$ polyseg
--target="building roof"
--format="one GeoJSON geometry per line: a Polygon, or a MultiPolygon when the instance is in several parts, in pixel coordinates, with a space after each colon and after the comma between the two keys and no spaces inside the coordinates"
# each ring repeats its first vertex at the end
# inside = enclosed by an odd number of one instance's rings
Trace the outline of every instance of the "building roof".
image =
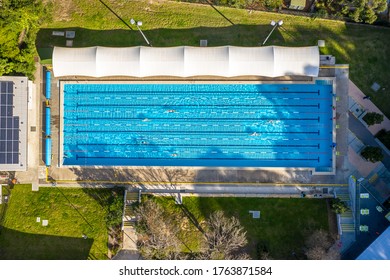
{"type": "Polygon", "coordinates": [[[27,168],[27,113],[28,79],[25,77],[12,77],[0,77],[0,171],[25,171],[27,168]]]}
{"type": "Polygon", "coordinates": [[[357,259],[360,260],[390,260],[390,226],[364,251],[363,252],[357,259]]]}
{"type": "Polygon", "coordinates": [[[291,0],[290,7],[303,7],[303,9],[306,5],[306,0],[291,0]]]}
{"type": "Polygon", "coordinates": [[[53,53],[53,71],[55,77],[70,76],[85,76],[96,77],[119,76],[147,77],[156,76],[172,76],[181,77],[204,76],[208,75],[226,77],[245,76],[250,75],[272,77],[297,75],[310,76],[318,76],[320,59],[318,46],[306,47],[280,47],[276,46],[258,47],[236,47],[232,46],[212,47],[191,47],[187,46],[160,48],[138,46],[125,48],[92,47],[84,48],[73,48],[55,47],[53,53]]]}

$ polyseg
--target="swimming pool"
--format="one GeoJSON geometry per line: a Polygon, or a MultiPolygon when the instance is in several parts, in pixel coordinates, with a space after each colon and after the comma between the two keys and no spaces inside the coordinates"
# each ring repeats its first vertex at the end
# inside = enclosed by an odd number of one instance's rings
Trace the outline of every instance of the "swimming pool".
{"type": "Polygon", "coordinates": [[[63,138],[62,149],[63,165],[100,166],[194,166],[217,167],[280,167],[327,168],[332,166],[332,103],[333,93],[331,84],[321,81],[314,84],[107,84],[84,84],[68,83],[64,85],[63,106],[63,138]]]}

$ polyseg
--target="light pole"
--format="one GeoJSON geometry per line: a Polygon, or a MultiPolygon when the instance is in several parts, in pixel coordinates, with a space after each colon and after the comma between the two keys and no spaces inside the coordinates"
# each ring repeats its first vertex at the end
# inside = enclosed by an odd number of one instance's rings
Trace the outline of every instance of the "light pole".
{"type": "Polygon", "coordinates": [[[269,38],[275,29],[283,24],[283,20],[279,20],[278,22],[272,21],[271,20],[271,24],[270,22],[271,26],[273,26],[273,27],[271,31],[266,38],[262,44],[262,46],[264,46],[266,42],[269,38]]]}
{"type": "Polygon", "coordinates": [[[137,21],[137,22],[132,18],[131,17],[130,22],[132,25],[136,25],[137,28],[143,37],[147,44],[147,45],[151,47],[152,46],[151,44],[146,37],[140,28],[141,25],[142,27],[142,23],[141,21],[137,21]]]}

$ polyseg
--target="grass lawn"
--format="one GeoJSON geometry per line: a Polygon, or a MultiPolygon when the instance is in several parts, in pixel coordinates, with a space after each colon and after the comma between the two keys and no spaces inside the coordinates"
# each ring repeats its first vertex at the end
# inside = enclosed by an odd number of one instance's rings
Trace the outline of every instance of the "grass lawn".
{"type": "MultiPolygon", "coordinates": [[[[258,259],[258,251],[267,250],[273,259],[294,259],[293,252],[295,252],[297,257],[301,259],[305,258],[303,251],[305,237],[315,230],[321,228],[328,231],[328,223],[326,201],[317,199],[273,198],[237,198],[233,197],[227,198],[183,197],[183,205],[200,224],[213,212],[217,210],[223,210],[227,216],[236,216],[247,231],[248,243],[248,251],[253,259],[258,259]],[[257,210],[261,211],[261,219],[253,219],[249,211],[251,210],[257,210]]],[[[168,209],[173,212],[180,211],[178,206],[170,199],[160,197],[155,198],[168,209]]],[[[196,244],[189,233],[184,239],[185,244],[196,251],[196,244]]],[[[195,240],[195,234],[191,236],[195,240]]]]}
{"type": "MultiPolygon", "coordinates": [[[[199,46],[199,39],[208,39],[209,46],[229,45],[248,46],[258,46],[271,30],[270,21],[283,19],[284,23],[281,29],[275,31],[268,41],[267,45],[278,45],[295,46],[316,45],[318,39],[326,40],[326,46],[321,53],[335,55],[338,63],[350,63],[350,77],[365,93],[372,96],[372,101],[382,110],[384,114],[390,117],[390,83],[390,73],[387,68],[390,54],[390,29],[386,28],[352,24],[346,24],[342,22],[292,16],[272,13],[256,12],[250,13],[246,10],[221,7],[217,7],[219,13],[210,6],[169,1],[153,1],[137,0],[133,1],[113,0],[105,0],[106,5],[127,23],[131,17],[143,21],[142,30],[155,47],[186,45],[199,46]],[[375,94],[369,87],[376,81],[385,89],[375,94]]],[[[65,38],[52,36],[52,30],[76,30],[75,47],[79,47],[99,45],[108,46],[123,46],[146,45],[137,29],[130,30],[112,11],[98,1],[92,0],[54,0],[52,18],[43,24],[38,36],[37,43],[38,49],[56,46],[65,46],[65,38]]],[[[44,63],[51,63],[47,48],[40,51],[44,63]]]]}
{"type": "Polygon", "coordinates": [[[16,185],[12,191],[7,211],[2,226],[0,237],[0,259],[71,259],[75,260],[82,259],[107,259],[108,249],[108,231],[105,219],[109,212],[109,207],[114,198],[123,201],[123,191],[119,189],[97,189],[91,190],[67,188],[40,188],[39,192],[31,192],[31,185],[16,185]],[[42,226],[42,220],[48,220],[48,226],[42,226]],[[82,238],[83,234],[88,235],[87,239],[82,238]],[[35,220],[40,216],[41,222],[35,220]]]}

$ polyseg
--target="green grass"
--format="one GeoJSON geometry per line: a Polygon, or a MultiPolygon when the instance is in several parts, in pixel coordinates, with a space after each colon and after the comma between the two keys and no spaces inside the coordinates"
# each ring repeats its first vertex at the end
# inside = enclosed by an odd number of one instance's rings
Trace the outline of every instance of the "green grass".
{"type": "Polygon", "coordinates": [[[121,190],[103,189],[88,190],[68,188],[40,188],[39,192],[31,192],[31,185],[16,185],[12,191],[8,207],[2,227],[0,237],[0,259],[107,259],[108,249],[108,232],[105,219],[108,213],[108,208],[114,197],[123,200],[121,190]],[[36,221],[36,217],[50,221],[46,228],[36,221]],[[88,235],[87,239],[82,238],[83,234],[88,235]]]}
{"type": "MultiPolygon", "coordinates": [[[[388,67],[390,48],[389,40],[390,36],[390,29],[365,25],[347,24],[343,22],[260,12],[249,13],[245,10],[222,7],[216,8],[235,25],[233,25],[210,6],[186,3],[165,1],[150,1],[138,0],[134,1],[106,0],[107,5],[123,19],[128,22],[131,17],[143,21],[142,29],[154,46],[159,47],[186,45],[199,46],[199,39],[208,39],[209,46],[228,45],[251,46],[258,46],[271,30],[270,21],[284,19],[284,25],[271,36],[267,44],[272,45],[301,46],[316,44],[318,39],[325,39],[326,47],[321,53],[335,55],[338,63],[350,63],[350,77],[364,93],[372,96],[372,101],[382,110],[385,115],[390,116],[390,90],[390,74],[388,67]],[[376,80],[384,89],[377,93],[373,92],[370,87],[376,80]]],[[[54,3],[52,20],[43,24],[37,40],[37,48],[43,48],[65,45],[65,37],[53,37],[50,33],[54,30],[76,30],[75,47],[80,47],[97,45],[110,46],[123,46],[146,45],[137,29],[131,30],[100,2],[93,0],[66,0],[70,4],[68,8],[54,3]]],[[[45,62],[50,63],[46,55],[45,62]]]]}
{"type": "MultiPolygon", "coordinates": [[[[316,229],[321,228],[328,231],[328,224],[326,200],[285,198],[225,198],[183,197],[183,204],[193,216],[200,223],[206,219],[213,212],[219,210],[223,210],[227,216],[234,216],[238,218],[247,231],[248,241],[248,251],[254,259],[258,258],[258,250],[268,250],[272,258],[277,259],[295,259],[291,252],[295,252],[298,258],[304,258],[303,250],[305,238],[316,229]],[[251,210],[257,210],[261,211],[261,219],[253,219],[249,211],[251,210]]],[[[160,197],[156,199],[169,211],[173,212],[180,211],[180,208],[170,199],[160,197]]],[[[192,236],[188,230],[185,240],[186,245],[196,251],[197,245],[196,238],[199,237],[199,231],[196,235],[192,228],[192,236]]]]}
{"type": "Polygon", "coordinates": [[[4,202],[4,198],[5,196],[9,196],[9,191],[7,187],[3,186],[1,187],[2,189],[2,193],[3,199],[2,197],[3,202],[4,203],[0,204],[0,226],[1,224],[1,223],[4,217],[6,208],[6,204],[4,202]]]}

